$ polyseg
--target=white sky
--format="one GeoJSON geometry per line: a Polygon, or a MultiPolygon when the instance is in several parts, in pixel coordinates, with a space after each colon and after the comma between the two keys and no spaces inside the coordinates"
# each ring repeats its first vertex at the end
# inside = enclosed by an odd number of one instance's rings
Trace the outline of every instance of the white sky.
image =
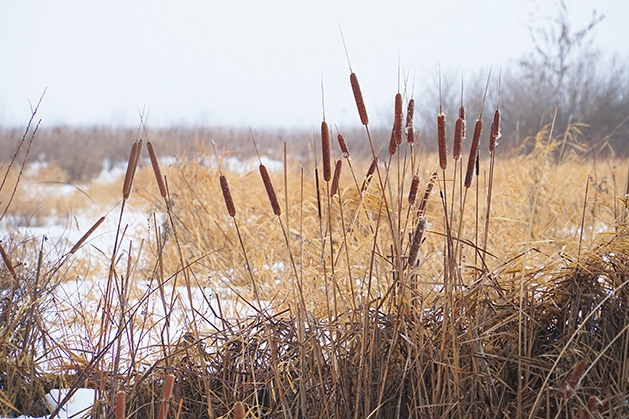
{"type": "MultiPolygon", "coordinates": [[[[358,75],[372,122],[391,106],[398,87],[398,56],[402,70],[415,75],[415,84],[437,83],[437,65],[470,73],[482,68],[507,64],[533,49],[527,27],[536,6],[531,0],[457,0],[359,1],[315,0],[195,1],[133,0],[97,1],[75,0],[0,0],[0,127],[25,126],[30,116],[30,101],[36,103],[44,88],[48,89],[40,111],[44,126],[63,124],[139,125],[138,108],[149,109],[148,126],[193,125],[228,125],[254,127],[312,128],[321,122],[321,78],[325,86],[326,118],[330,123],[358,125],[359,121],[349,85],[349,72],[338,27],[341,22],[354,71],[358,75]]],[[[629,0],[566,0],[574,29],[587,23],[594,9],[606,16],[596,31],[596,46],[606,53],[620,55],[626,63],[629,55],[629,0]]],[[[548,11],[551,0],[538,0],[548,11]]]]}

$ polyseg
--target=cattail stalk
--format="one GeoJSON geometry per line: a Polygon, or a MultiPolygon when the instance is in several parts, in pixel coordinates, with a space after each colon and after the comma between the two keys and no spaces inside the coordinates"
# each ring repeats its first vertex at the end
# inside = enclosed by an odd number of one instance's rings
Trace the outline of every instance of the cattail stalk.
{"type": "Polygon", "coordinates": [[[440,167],[443,171],[447,169],[447,162],[446,131],[446,120],[445,115],[441,112],[437,115],[438,133],[438,139],[439,159],[440,167]]]}
{"type": "Polygon", "coordinates": [[[259,169],[271,206],[275,215],[280,216],[281,214],[281,209],[270,177],[267,169],[264,164],[260,164],[259,169]]]}
{"type": "Polygon", "coordinates": [[[124,391],[121,390],[117,392],[115,400],[115,419],[125,419],[125,403],[126,395],[124,391]]]}
{"type": "Polygon", "coordinates": [[[375,156],[366,174],[362,185],[360,191],[362,193],[366,190],[378,164],[378,160],[375,156]]]}
{"type": "Polygon", "coordinates": [[[478,119],[476,122],[468,162],[465,180],[464,184],[465,188],[469,188],[471,186],[472,180],[474,174],[474,170],[477,164],[477,157],[480,138],[482,131],[482,127],[483,123],[481,119],[478,119]]]}
{"type": "Polygon", "coordinates": [[[360,119],[362,124],[366,126],[369,122],[369,120],[365,105],[359,83],[356,74],[352,72],[350,75],[350,82],[353,93],[357,107],[360,119]]]}
{"type": "Polygon", "coordinates": [[[163,198],[166,198],[167,192],[163,176],[162,175],[157,157],[152,144],[150,141],[147,141],[147,148],[156,180],[159,188],[160,194],[163,198]]]}
{"type": "Polygon", "coordinates": [[[72,248],[70,251],[71,254],[74,254],[84,243],[97,228],[104,222],[106,216],[102,216],[98,221],[94,223],[90,229],[80,238],[72,248]]]}
{"type": "Polygon", "coordinates": [[[226,177],[221,174],[219,178],[222,192],[226,206],[227,210],[229,214],[232,219],[236,214],[236,209],[232,197],[226,177]]]}
{"type": "Polygon", "coordinates": [[[324,120],[321,124],[321,135],[322,149],[323,171],[323,176],[325,181],[328,182],[331,180],[332,173],[331,175],[330,149],[330,141],[328,124],[324,120]]]}
{"type": "Polygon", "coordinates": [[[11,274],[14,279],[17,280],[17,277],[16,272],[9,257],[4,248],[1,242],[0,243],[0,253],[3,260],[7,269],[11,274]]]}
{"type": "Polygon", "coordinates": [[[336,163],[334,173],[333,179],[330,191],[330,197],[333,197],[337,192],[339,187],[339,183],[342,167],[342,163],[343,163],[342,159],[338,159],[336,163]]]}
{"type": "Polygon", "coordinates": [[[407,142],[410,143],[414,143],[414,130],[413,126],[414,112],[414,106],[415,104],[414,99],[410,99],[407,106],[406,129],[405,127],[407,142]]]}

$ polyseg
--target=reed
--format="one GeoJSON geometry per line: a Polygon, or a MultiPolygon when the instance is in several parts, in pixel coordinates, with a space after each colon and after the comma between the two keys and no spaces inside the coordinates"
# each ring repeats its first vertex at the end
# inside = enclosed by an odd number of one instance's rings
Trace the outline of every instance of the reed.
{"type": "Polygon", "coordinates": [[[479,148],[480,138],[482,133],[482,129],[483,123],[482,119],[478,119],[475,124],[475,127],[469,154],[467,167],[464,184],[465,188],[469,188],[471,186],[477,162],[477,156],[479,148]]]}
{"type": "Polygon", "coordinates": [[[321,135],[322,153],[323,175],[324,181],[329,182],[332,177],[331,166],[330,143],[330,133],[328,125],[325,121],[322,121],[321,126],[321,135]]]}
{"type": "Polygon", "coordinates": [[[446,118],[444,113],[440,112],[437,117],[438,133],[438,141],[439,163],[440,167],[443,171],[447,169],[447,147],[446,140],[447,142],[446,133],[446,118]]]}
{"type": "Polygon", "coordinates": [[[149,155],[151,163],[158,187],[160,194],[162,198],[166,198],[167,194],[167,190],[165,184],[163,175],[162,175],[158,160],[151,141],[147,141],[147,148],[149,155]]]}
{"type": "Polygon", "coordinates": [[[70,250],[70,254],[74,254],[85,242],[104,221],[106,217],[102,216],[101,218],[94,223],[91,227],[75,244],[70,250]]]}
{"type": "Polygon", "coordinates": [[[229,186],[226,178],[224,175],[220,175],[219,180],[225,204],[229,215],[233,218],[236,214],[236,210],[229,186]]]}
{"type": "Polygon", "coordinates": [[[270,176],[266,167],[264,164],[260,164],[259,169],[264,185],[266,192],[274,214],[280,216],[282,213],[270,176]]]}
{"type": "Polygon", "coordinates": [[[332,197],[338,193],[340,177],[341,175],[343,159],[339,159],[336,163],[334,173],[332,184],[330,190],[330,197],[332,197]]]}
{"type": "Polygon", "coordinates": [[[408,143],[413,144],[415,140],[414,135],[414,128],[413,124],[414,118],[415,102],[412,97],[407,104],[407,113],[405,129],[406,137],[408,143]]]}
{"type": "Polygon", "coordinates": [[[0,254],[8,271],[9,271],[13,279],[17,280],[17,274],[13,265],[8,255],[5,250],[4,246],[3,246],[1,240],[0,243],[0,254]]]}
{"type": "Polygon", "coordinates": [[[143,143],[141,140],[134,142],[132,147],[127,165],[127,167],[123,184],[123,200],[127,200],[129,197],[138,163],[143,143]]]}

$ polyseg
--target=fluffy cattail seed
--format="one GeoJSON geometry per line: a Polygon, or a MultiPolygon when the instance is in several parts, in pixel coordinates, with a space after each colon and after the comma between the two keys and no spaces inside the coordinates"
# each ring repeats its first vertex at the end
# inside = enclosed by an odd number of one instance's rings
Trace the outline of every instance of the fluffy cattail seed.
{"type": "Polygon", "coordinates": [[[422,214],[424,213],[427,205],[428,200],[431,194],[435,182],[437,178],[437,172],[434,172],[431,176],[431,178],[425,189],[424,195],[418,209],[419,213],[422,214]]]}
{"type": "Polygon", "coordinates": [[[441,112],[437,115],[438,131],[438,139],[439,159],[440,167],[443,171],[447,169],[447,159],[446,136],[446,124],[445,115],[441,112]]]}
{"type": "Polygon", "coordinates": [[[405,127],[407,142],[410,143],[414,143],[414,130],[413,126],[414,112],[414,103],[415,105],[414,99],[410,99],[407,106],[406,129],[405,127]]]}
{"type": "Polygon", "coordinates": [[[419,218],[419,219],[412,239],[408,257],[408,265],[413,268],[416,262],[419,250],[426,227],[427,223],[427,218],[423,216],[419,218]]]}
{"type": "Polygon", "coordinates": [[[359,83],[357,77],[355,73],[350,73],[350,80],[351,86],[355,100],[357,106],[360,119],[363,125],[368,125],[369,121],[366,109],[362,95],[359,83]]]}
{"type": "Polygon", "coordinates": [[[417,194],[420,179],[418,175],[413,175],[413,176],[410,187],[409,194],[408,198],[409,206],[412,206],[414,204],[417,194]]]}
{"type": "Polygon", "coordinates": [[[280,216],[281,214],[281,209],[276,195],[274,189],[273,185],[266,167],[262,163],[259,166],[260,173],[263,180],[266,191],[272,208],[275,215],[280,216]]]}

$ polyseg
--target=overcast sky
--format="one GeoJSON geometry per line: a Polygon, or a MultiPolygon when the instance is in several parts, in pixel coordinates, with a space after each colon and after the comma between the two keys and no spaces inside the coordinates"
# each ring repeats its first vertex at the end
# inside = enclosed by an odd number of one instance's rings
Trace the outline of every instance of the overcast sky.
{"type": "MultiPolygon", "coordinates": [[[[528,29],[530,21],[552,11],[551,0],[539,0],[542,10],[531,0],[350,1],[328,0],[303,1],[259,0],[255,1],[131,0],[100,1],[74,0],[0,0],[0,127],[25,126],[30,116],[29,100],[35,104],[45,87],[47,91],[39,114],[44,126],[97,124],[138,126],[138,107],[149,109],[149,126],[158,127],[180,124],[259,127],[312,128],[321,122],[321,79],[325,87],[326,120],[333,123],[355,125],[359,123],[349,84],[349,69],[338,28],[341,23],[353,69],[359,77],[370,117],[391,107],[398,88],[398,61],[403,72],[414,75],[415,86],[437,82],[437,65],[470,74],[482,67],[507,65],[533,49],[528,29]]],[[[626,62],[629,55],[629,0],[566,0],[575,29],[590,21],[593,9],[606,16],[595,32],[596,45],[606,54],[619,54],[626,62]]]]}

